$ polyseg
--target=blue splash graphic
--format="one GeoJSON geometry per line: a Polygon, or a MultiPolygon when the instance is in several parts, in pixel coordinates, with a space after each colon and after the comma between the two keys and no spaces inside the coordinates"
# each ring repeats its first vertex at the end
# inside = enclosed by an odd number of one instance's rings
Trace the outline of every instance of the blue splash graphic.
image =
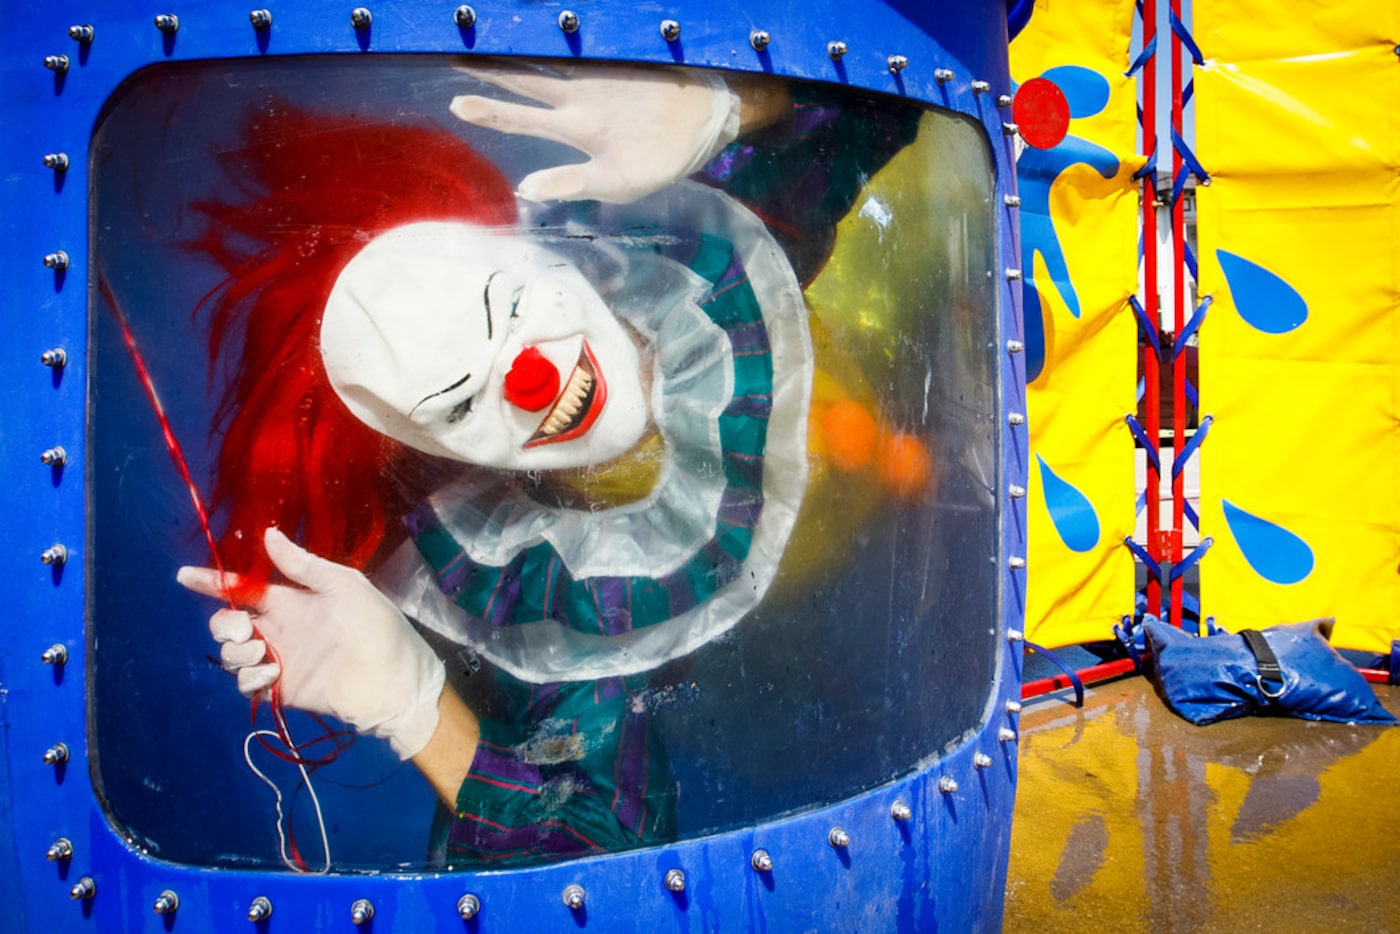
{"type": "MultiPolygon", "coordinates": [[[[1041,256],[1052,284],[1073,316],[1078,319],[1081,310],[1049,207],[1051,189],[1055,181],[1070,167],[1086,163],[1106,179],[1114,177],[1119,169],[1119,160],[1107,149],[1073,135],[1068,135],[1056,146],[1047,150],[1027,148],[1017,160],[1018,191],[1022,200],[1021,213],[1024,337],[1028,383],[1035,380],[1043,370],[1046,352],[1044,308],[1034,274],[1036,253],[1041,256]]],[[[1072,119],[1096,115],[1107,105],[1111,89],[1108,80],[1096,72],[1080,66],[1059,66],[1042,75],[1055,82],[1066,95],[1072,119]]]]}
{"type": "Polygon", "coordinates": [[[1313,571],[1314,555],[1312,549],[1301,537],[1274,523],[1247,512],[1227,501],[1222,501],[1226,522],[1234,538],[1250,567],[1268,581],[1278,584],[1293,584],[1303,580],[1313,571]]]}
{"type": "Polygon", "coordinates": [[[1242,319],[1253,328],[1268,334],[1283,334],[1296,329],[1306,322],[1308,315],[1307,303],[1299,293],[1281,277],[1259,265],[1223,250],[1217,250],[1217,258],[1229,286],[1235,307],[1242,319]]]}
{"type": "Polygon", "coordinates": [[[1036,458],[1039,463],[1045,502],[1056,530],[1068,548],[1076,552],[1087,552],[1099,543],[1100,527],[1095,510],[1087,497],[1075,487],[1062,479],[1051,470],[1041,456],[1037,453],[1036,458]]]}

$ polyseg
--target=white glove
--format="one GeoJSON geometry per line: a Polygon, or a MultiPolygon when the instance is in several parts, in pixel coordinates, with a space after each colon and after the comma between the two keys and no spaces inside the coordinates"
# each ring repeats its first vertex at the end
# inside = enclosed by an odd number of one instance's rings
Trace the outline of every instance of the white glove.
{"type": "MultiPolygon", "coordinates": [[[[362,732],[386,739],[402,760],[413,757],[425,746],[439,723],[438,702],[446,678],[442,663],[396,607],[359,572],[308,553],[276,529],[268,529],[264,538],[267,553],[278,570],[301,588],[273,584],[253,612],[225,608],[211,616],[210,631],[221,646],[223,668],[237,674],[240,692],[252,698],[280,680],[281,701],[289,707],[333,716],[362,732]],[[276,662],[262,640],[253,638],[254,624],[262,637],[272,644],[276,662]]],[[[198,593],[221,599],[236,578],[208,568],[181,567],[177,582],[198,593]]]]}
{"type": "Polygon", "coordinates": [[[530,136],[566,144],[590,156],[589,161],[540,170],[527,175],[519,184],[518,195],[529,200],[595,200],[613,203],[633,202],[697,171],[739,134],[740,100],[718,76],[700,72],[679,72],[632,66],[576,64],[551,69],[496,63],[457,67],[459,71],[547,106],[539,107],[471,95],[454,97],[450,112],[466,122],[508,133],[530,136]]]}

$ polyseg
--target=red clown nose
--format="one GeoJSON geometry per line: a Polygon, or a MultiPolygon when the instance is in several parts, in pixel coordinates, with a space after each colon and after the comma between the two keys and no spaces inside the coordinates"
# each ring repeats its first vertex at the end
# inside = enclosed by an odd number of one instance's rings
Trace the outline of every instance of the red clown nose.
{"type": "Polygon", "coordinates": [[[526,411],[539,411],[550,405],[557,397],[560,386],[560,376],[556,367],[535,347],[526,347],[518,354],[505,378],[504,389],[506,401],[526,411]]]}

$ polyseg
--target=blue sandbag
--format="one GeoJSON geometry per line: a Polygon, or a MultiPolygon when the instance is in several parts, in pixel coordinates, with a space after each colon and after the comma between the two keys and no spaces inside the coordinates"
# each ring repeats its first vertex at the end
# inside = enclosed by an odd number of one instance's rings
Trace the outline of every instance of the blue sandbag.
{"type": "Polygon", "coordinates": [[[1260,632],[1281,668],[1281,682],[1261,681],[1259,661],[1243,635],[1223,632],[1199,638],[1151,617],[1143,621],[1155,659],[1157,689],[1170,708],[1188,721],[1200,725],[1252,714],[1284,715],[1313,720],[1373,724],[1395,724],[1396,718],[1382,706],[1361,674],[1332,648],[1329,642],[1333,619],[1318,620],[1271,627],[1260,632]]]}

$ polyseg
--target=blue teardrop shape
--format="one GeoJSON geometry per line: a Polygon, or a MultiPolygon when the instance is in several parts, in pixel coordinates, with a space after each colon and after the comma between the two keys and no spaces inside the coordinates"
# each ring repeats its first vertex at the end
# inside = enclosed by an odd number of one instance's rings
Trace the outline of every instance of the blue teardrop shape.
{"type": "Polygon", "coordinates": [[[1314,568],[1314,553],[1303,539],[1279,525],[1247,512],[1226,501],[1222,501],[1226,522],[1242,553],[1253,570],[1268,581],[1279,584],[1294,584],[1306,578],[1314,568]]]}
{"type": "Polygon", "coordinates": [[[1050,469],[1043,458],[1037,454],[1046,505],[1056,530],[1068,548],[1076,552],[1087,552],[1096,546],[1099,540],[1100,526],[1094,509],[1087,497],[1076,488],[1060,478],[1050,469]]]}
{"type": "Polygon", "coordinates": [[[1299,293],[1282,278],[1259,265],[1223,250],[1217,250],[1217,258],[1229,286],[1236,310],[1245,322],[1259,331],[1270,334],[1283,334],[1300,327],[1308,318],[1307,303],[1299,293]]]}
{"type": "Polygon", "coordinates": [[[1064,65],[1047,70],[1041,76],[1057,85],[1065,95],[1069,105],[1071,118],[1080,118],[1098,114],[1107,106],[1110,96],[1110,84],[1104,76],[1086,67],[1073,65],[1064,65]]]}

